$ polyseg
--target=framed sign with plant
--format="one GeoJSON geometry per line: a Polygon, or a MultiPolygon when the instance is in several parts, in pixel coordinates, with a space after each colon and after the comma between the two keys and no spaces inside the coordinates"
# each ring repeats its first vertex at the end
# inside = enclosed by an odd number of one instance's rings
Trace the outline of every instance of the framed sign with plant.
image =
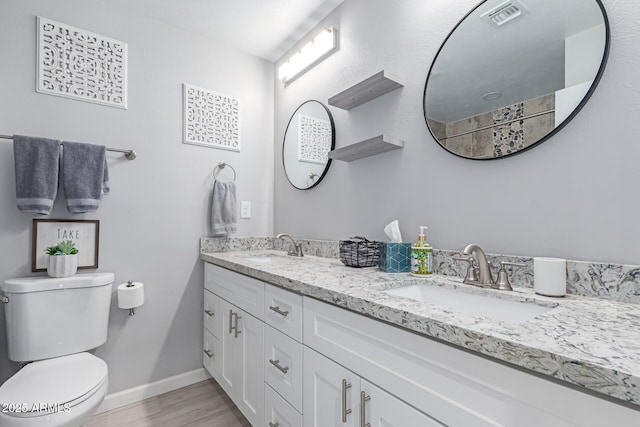
{"type": "Polygon", "coordinates": [[[99,226],[99,220],[76,220],[54,219],[33,219],[32,260],[32,272],[47,271],[51,258],[57,258],[61,255],[74,255],[77,260],[77,269],[93,269],[98,268],[99,226]]]}

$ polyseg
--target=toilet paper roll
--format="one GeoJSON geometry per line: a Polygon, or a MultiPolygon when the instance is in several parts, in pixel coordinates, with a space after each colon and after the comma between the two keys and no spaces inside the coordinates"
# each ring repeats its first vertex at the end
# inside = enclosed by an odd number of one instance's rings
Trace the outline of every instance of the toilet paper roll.
{"type": "Polygon", "coordinates": [[[144,302],[144,283],[128,281],[130,282],[121,284],[117,287],[118,297],[118,307],[121,309],[130,309],[140,307],[144,302]]]}
{"type": "Polygon", "coordinates": [[[554,258],[536,257],[534,260],[534,289],[536,293],[546,296],[564,296],[566,293],[566,284],[567,280],[566,263],[565,259],[554,258]]]}

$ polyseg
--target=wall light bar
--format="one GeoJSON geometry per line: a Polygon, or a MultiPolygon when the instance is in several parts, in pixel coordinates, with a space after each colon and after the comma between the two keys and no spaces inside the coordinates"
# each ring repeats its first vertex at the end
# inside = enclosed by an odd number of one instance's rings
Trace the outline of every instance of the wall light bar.
{"type": "Polygon", "coordinates": [[[297,78],[329,56],[338,49],[338,37],[337,30],[333,27],[325,28],[317,35],[299,50],[291,55],[278,69],[278,77],[285,85],[290,83],[297,78]]]}

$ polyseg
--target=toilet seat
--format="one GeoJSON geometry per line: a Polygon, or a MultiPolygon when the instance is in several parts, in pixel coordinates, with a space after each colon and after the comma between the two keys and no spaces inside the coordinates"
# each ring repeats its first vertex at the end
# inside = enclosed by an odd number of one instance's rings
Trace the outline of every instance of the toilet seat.
{"type": "Polygon", "coordinates": [[[84,401],[97,391],[108,379],[108,369],[106,363],[97,357],[85,352],[30,363],[24,367],[0,387],[0,405],[11,404],[20,405],[20,409],[28,409],[24,411],[11,411],[4,414],[22,418],[41,416],[58,412],[67,412],[76,405],[84,401]],[[37,405],[35,411],[33,405],[37,405]]]}

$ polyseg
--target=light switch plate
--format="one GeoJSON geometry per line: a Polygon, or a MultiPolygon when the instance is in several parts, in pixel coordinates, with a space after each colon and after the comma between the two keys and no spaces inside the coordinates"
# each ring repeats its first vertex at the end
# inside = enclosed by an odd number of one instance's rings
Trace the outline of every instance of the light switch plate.
{"type": "Polygon", "coordinates": [[[241,208],[240,217],[244,219],[248,219],[251,218],[251,202],[249,201],[241,201],[241,208]]]}

